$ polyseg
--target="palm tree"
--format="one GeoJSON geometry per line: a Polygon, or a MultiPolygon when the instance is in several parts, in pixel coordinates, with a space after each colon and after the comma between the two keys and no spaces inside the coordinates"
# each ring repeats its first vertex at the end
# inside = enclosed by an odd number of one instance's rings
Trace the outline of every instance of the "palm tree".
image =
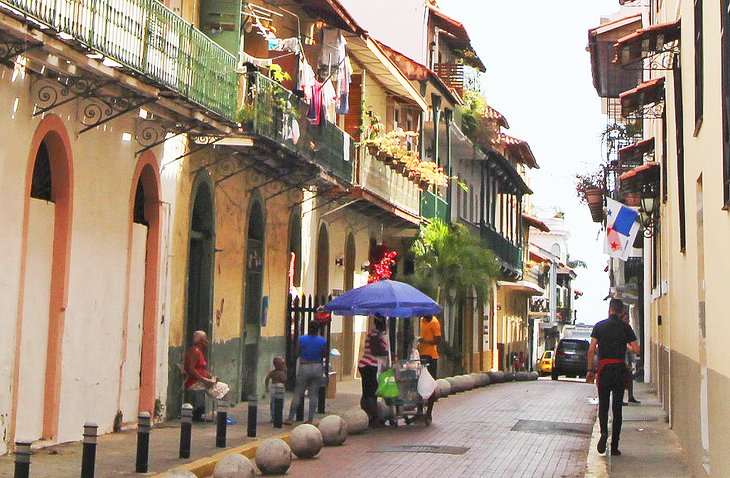
{"type": "Polygon", "coordinates": [[[493,281],[499,274],[499,263],[493,252],[485,245],[481,239],[473,235],[461,224],[448,225],[440,220],[436,219],[421,229],[419,237],[412,246],[412,251],[415,257],[415,272],[411,281],[414,286],[434,297],[441,304],[456,307],[456,317],[452,344],[455,360],[459,361],[462,354],[462,337],[464,310],[469,299],[475,296],[478,304],[484,303],[488,297],[493,281]]]}

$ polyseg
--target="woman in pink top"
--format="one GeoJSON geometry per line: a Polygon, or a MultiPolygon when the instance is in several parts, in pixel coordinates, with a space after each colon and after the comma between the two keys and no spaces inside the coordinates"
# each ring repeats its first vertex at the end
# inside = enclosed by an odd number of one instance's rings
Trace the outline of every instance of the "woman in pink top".
{"type": "Polygon", "coordinates": [[[193,416],[193,421],[203,421],[203,416],[205,412],[205,406],[203,392],[216,384],[215,380],[210,374],[204,354],[204,352],[208,344],[207,334],[203,331],[196,331],[193,335],[193,344],[187,352],[185,357],[184,368],[186,378],[185,383],[185,389],[188,402],[194,405],[193,416]]]}
{"type": "Polygon", "coordinates": [[[376,426],[380,424],[378,413],[377,398],[376,393],[378,384],[377,381],[377,374],[379,370],[382,358],[388,356],[389,352],[389,345],[383,333],[386,327],[386,319],[377,313],[374,318],[374,323],[375,327],[365,338],[363,355],[358,363],[358,367],[362,380],[362,397],[360,402],[361,408],[369,415],[369,421],[371,426],[376,426]]]}

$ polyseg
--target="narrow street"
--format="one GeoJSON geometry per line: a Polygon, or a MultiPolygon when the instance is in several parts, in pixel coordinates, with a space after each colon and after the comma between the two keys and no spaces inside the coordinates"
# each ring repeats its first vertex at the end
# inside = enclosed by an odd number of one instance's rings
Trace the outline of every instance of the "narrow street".
{"type": "Polygon", "coordinates": [[[421,424],[376,430],[360,436],[350,436],[343,447],[324,448],[314,460],[294,460],[288,474],[293,477],[329,476],[368,477],[469,477],[484,476],[507,477],[584,477],[587,455],[596,409],[588,400],[596,388],[581,382],[540,380],[535,382],[517,382],[495,385],[451,396],[437,403],[434,410],[434,422],[428,429],[421,424]],[[385,450],[413,446],[437,446],[460,447],[464,449],[430,450],[426,452],[385,450]]]}

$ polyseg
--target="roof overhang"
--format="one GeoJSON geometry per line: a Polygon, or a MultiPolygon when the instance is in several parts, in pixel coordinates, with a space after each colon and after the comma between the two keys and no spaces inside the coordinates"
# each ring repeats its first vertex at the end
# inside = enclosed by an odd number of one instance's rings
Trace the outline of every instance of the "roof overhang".
{"type": "Polygon", "coordinates": [[[493,149],[485,150],[487,167],[496,173],[499,178],[500,188],[500,192],[510,192],[516,194],[532,194],[533,192],[527,185],[511,163],[499,152],[493,149]]]}
{"type": "Polygon", "coordinates": [[[505,147],[505,155],[510,159],[514,161],[525,165],[532,169],[539,169],[536,159],[529,145],[526,141],[510,136],[500,132],[497,136],[498,141],[505,147]]]}
{"type": "Polygon", "coordinates": [[[652,25],[646,28],[638,29],[634,32],[619,38],[614,47],[616,55],[615,60],[619,65],[626,65],[651,55],[665,51],[668,44],[680,40],[681,32],[681,20],[674,21],[676,22],[652,25]]]}
{"type": "Polygon", "coordinates": [[[348,42],[348,50],[353,59],[364,68],[372,72],[374,76],[381,85],[395,94],[416,105],[424,111],[428,111],[428,104],[401,70],[391,60],[380,46],[373,39],[366,35],[361,36],[349,34],[345,36],[348,42]]]}
{"type": "Polygon", "coordinates": [[[316,18],[320,18],[329,24],[358,35],[364,33],[364,29],[360,26],[350,14],[338,0],[294,0],[301,8],[316,18]]]}
{"type": "Polygon", "coordinates": [[[523,213],[522,216],[523,221],[529,225],[543,232],[550,232],[549,227],[541,220],[534,216],[523,213]]]}
{"type": "Polygon", "coordinates": [[[647,183],[659,180],[660,167],[658,163],[653,161],[634,168],[619,176],[619,181],[631,181],[637,183],[647,183]]]}
{"type": "Polygon", "coordinates": [[[485,117],[489,120],[495,121],[498,125],[508,129],[510,128],[507,118],[498,111],[487,104],[485,113],[485,117]]]}
{"type": "Polygon", "coordinates": [[[655,138],[652,137],[619,149],[618,154],[620,164],[642,163],[644,155],[654,153],[655,145],[655,138]]]}
{"type": "Polygon", "coordinates": [[[605,23],[588,31],[588,44],[587,49],[590,54],[593,83],[598,95],[603,98],[616,98],[621,92],[634,87],[641,81],[641,71],[624,69],[613,62],[615,54],[614,45],[618,39],[634,31],[642,26],[642,14],[638,14],[605,23]]]}
{"type": "Polygon", "coordinates": [[[423,65],[377,40],[374,40],[393,63],[397,64],[399,68],[410,81],[426,81],[431,83],[435,89],[444,96],[445,101],[451,103],[452,105],[461,103],[461,100],[435,72],[423,65]]]}
{"type": "Polygon", "coordinates": [[[646,106],[661,103],[664,99],[664,89],[665,81],[664,77],[649,80],[630,90],[620,94],[621,112],[622,116],[626,118],[641,110],[646,106]]]}
{"type": "Polygon", "coordinates": [[[505,289],[512,292],[521,293],[530,296],[540,296],[545,294],[545,290],[538,285],[532,282],[528,281],[519,281],[515,282],[505,281],[497,281],[498,287],[505,289]]]}
{"type": "Polygon", "coordinates": [[[438,8],[432,5],[428,5],[429,12],[431,13],[434,25],[447,33],[446,41],[463,51],[463,59],[465,63],[483,72],[487,70],[471,44],[471,40],[463,24],[445,14],[438,8]]]}
{"type": "Polygon", "coordinates": [[[347,197],[360,201],[353,202],[349,209],[359,212],[374,219],[387,223],[387,227],[392,227],[412,229],[417,229],[422,222],[420,216],[407,211],[375,194],[367,189],[359,186],[349,187],[347,197]]]}

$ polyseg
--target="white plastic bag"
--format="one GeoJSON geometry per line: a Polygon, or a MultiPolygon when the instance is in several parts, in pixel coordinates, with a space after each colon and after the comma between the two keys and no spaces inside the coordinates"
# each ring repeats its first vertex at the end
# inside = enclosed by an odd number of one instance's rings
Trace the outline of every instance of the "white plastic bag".
{"type": "Polygon", "coordinates": [[[428,400],[432,396],[435,391],[436,387],[436,381],[431,375],[426,367],[422,367],[418,382],[417,389],[419,394],[424,400],[428,400]]]}

